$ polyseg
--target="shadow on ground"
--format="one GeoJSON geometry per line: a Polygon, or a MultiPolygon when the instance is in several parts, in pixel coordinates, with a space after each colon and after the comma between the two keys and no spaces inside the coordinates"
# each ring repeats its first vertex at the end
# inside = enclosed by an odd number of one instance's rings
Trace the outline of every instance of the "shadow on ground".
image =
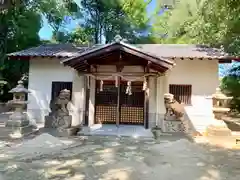
{"type": "Polygon", "coordinates": [[[75,146],[70,147],[66,149],[45,155],[19,159],[9,157],[4,159],[4,154],[1,154],[0,168],[6,180],[21,179],[35,180],[38,179],[44,180],[44,179],[89,180],[146,180],[155,180],[159,179],[166,180],[178,178],[180,180],[221,180],[225,179],[232,180],[240,180],[240,167],[239,169],[240,152],[236,150],[229,150],[212,146],[195,144],[182,137],[170,136],[162,137],[160,141],[156,142],[152,139],[140,139],[112,137],[102,137],[92,136],[84,139],[77,137],[64,140],[69,140],[74,141],[75,146]]]}

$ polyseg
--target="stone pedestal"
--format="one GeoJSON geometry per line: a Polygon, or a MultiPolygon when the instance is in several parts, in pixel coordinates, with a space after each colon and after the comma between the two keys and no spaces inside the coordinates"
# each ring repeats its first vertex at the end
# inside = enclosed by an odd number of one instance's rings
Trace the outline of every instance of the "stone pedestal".
{"type": "Polygon", "coordinates": [[[56,128],[61,127],[59,128],[64,128],[66,129],[71,127],[72,121],[72,116],[63,114],[58,114],[60,115],[56,117],[56,121],[53,122],[53,126],[56,128]]]}
{"type": "Polygon", "coordinates": [[[227,107],[229,99],[230,101],[232,97],[228,97],[223,94],[218,87],[216,90],[216,93],[212,95],[213,103],[213,109],[214,118],[215,118],[212,124],[207,127],[206,132],[206,136],[222,136],[226,137],[227,136],[231,136],[231,131],[227,126],[225,122],[223,121],[222,117],[227,114],[230,110],[231,109],[227,107]]]}
{"type": "Polygon", "coordinates": [[[53,123],[55,120],[56,119],[52,116],[48,115],[49,116],[45,116],[44,127],[45,128],[53,128],[53,123]]]}
{"type": "Polygon", "coordinates": [[[69,136],[76,136],[81,129],[80,125],[79,127],[71,127],[66,129],[60,128],[57,129],[57,135],[60,136],[64,137],[69,136]]]}

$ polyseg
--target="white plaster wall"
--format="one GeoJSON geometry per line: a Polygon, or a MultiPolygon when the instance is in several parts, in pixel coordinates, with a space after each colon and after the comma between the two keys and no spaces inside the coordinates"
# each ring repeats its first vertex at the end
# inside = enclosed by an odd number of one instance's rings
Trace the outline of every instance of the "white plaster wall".
{"type": "Polygon", "coordinates": [[[65,67],[61,64],[59,59],[50,58],[48,59],[39,58],[35,58],[30,60],[29,73],[29,83],[28,87],[31,92],[28,97],[29,102],[28,107],[28,112],[30,119],[34,120],[38,122],[43,122],[44,120],[44,116],[48,114],[49,112],[49,104],[51,97],[51,93],[52,81],[63,81],[69,82],[73,81],[73,76],[74,74],[72,69],[68,67],[65,67]]]}
{"type": "MultiPolygon", "coordinates": [[[[211,96],[215,91],[219,84],[218,71],[218,61],[216,60],[176,60],[176,65],[169,74],[168,79],[168,84],[191,84],[192,86],[192,105],[195,106],[202,106],[204,102],[205,104],[206,97],[211,96]]],[[[211,103],[210,100],[209,103],[211,103]]]]}
{"type": "Polygon", "coordinates": [[[73,84],[72,93],[72,115],[72,125],[75,126],[82,124],[84,120],[85,114],[85,103],[86,99],[85,94],[86,90],[85,89],[85,76],[80,74],[76,71],[74,70],[73,84]]]}
{"type": "MultiPolygon", "coordinates": [[[[163,94],[169,92],[169,84],[188,84],[192,85],[192,106],[185,107],[186,113],[188,118],[192,120],[197,119],[202,121],[201,117],[202,118],[210,117],[211,119],[212,113],[212,103],[211,99],[207,98],[214,93],[216,88],[219,84],[218,75],[218,60],[181,60],[179,59],[175,61],[176,65],[173,69],[166,73],[167,76],[159,77],[157,81],[156,91],[156,113],[157,111],[156,119],[158,122],[158,124],[162,124],[163,129],[163,118],[165,111],[163,100],[163,94]]],[[[153,104],[153,106],[155,102],[152,98],[150,93],[150,100],[153,104]]],[[[152,83],[149,85],[153,87],[152,83]]]]}

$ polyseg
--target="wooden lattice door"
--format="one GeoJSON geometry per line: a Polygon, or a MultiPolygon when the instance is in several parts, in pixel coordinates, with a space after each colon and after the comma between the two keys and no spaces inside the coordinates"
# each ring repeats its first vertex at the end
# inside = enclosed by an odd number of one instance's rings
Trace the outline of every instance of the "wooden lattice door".
{"type": "Polygon", "coordinates": [[[100,91],[100,81],[97,81],[96,86],[95,106],[95,123],[112,124],[116,124],[117,116],[117,89],[113,81],[104,81],[103,90],[104,91],[100,91]]]}
{"type": "Polygon", "coordinates": [[[130,95],[126,94],[126,90],[127,84],[126,82],[123,82],[121,86],[120,101],[120,124],[132,124],[143,125],[144,123],[144,92],[142,89],[142,82],[133,82],[131,86],[132,95],[130,95]]]}

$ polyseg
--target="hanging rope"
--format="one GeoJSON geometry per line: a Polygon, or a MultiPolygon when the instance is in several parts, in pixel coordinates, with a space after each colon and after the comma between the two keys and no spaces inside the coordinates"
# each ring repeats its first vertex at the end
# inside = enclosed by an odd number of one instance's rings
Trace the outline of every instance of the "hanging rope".
{"type": "Polygon", "coordinates": [[[104,77],[106,78],[101,77],[97,77],[91,74],[89,74],[87,75],[88,85],[88,89],[90,89],[90,77],[91,77],[96,80],[100,80],[100,91],[103,91],[103,83],[104,85],[103,81],[114,79],[115,79],[115,87],[118,87],[119,85],[118,79],[119,77],[123,80],[127,81],[126,95],[127,94],[131,95],[132,94],[131,87],[131,82],[134,81],[138,81],[143,79],[143,91],[146,91],[147,89],[147,85],[148,87],[146,77],[151,75],[144,75],[140,77],[132,78],[127,78],[122,75],[118,73],[115,73],[110,76],[104,77]]]}
{"type": "Polygon", "coordinates": [[[131,95],[132,95],[131,85],[131,81],[128,81],[127,83],[126,94],[131,95]]]}
{"type": "Polygon", "coordinates": [[[143,90],[144,92],[147,88],[147,82],[146,77],[144,77],[143,86],[143,90]]]}
{"type": "Polygon", "coordinates": [[[118,87],[118,76],[115,76],[115,87],[118,87]]]}
{"type": "Polygon", "coordinates": [[[103,91],[103,80],[101,80],[100,83],[100,91],[103,91]]]}
{"type": "Polygon", "coordinates": [[[87,76],[87,86],[89,90],[90,88],[90,76],[87,76]]]}

